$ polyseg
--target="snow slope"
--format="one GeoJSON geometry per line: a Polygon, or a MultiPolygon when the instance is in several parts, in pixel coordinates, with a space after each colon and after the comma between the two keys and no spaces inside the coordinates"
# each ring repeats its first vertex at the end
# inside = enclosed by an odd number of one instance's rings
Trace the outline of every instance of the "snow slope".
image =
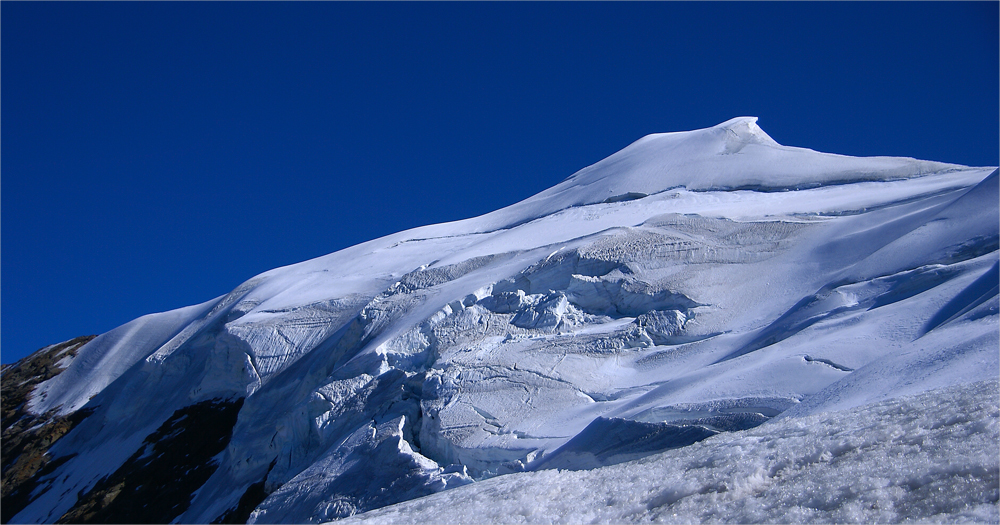
{"type": "Polygon", "coordinates": [[[227,407],[213,400],[238,400],[238,416],[204,480],[197,477],[165,521],[210,522],[228,513],[256,522],[319,522],[343,517],[504,474],[553,467],[576,469],[619,463],[712,435],[744,430],[778,415],[800,418],[824,411],[849,409],[909,394],[998,377],[998,171],[901,158],[852,158],[779,145],[745,116],[704,130],[650,135],[532,198],[481,217],[409,230],[256,276],[227,295],[204,304],[141,318],[87,343],[63,373],[37,387],[29,407],[36,413],[94,411],[49,451],[65,462],[39,478],[33,500],[14,517],[17,522],[50,522],[77,508],[113,474],[139,476],[147,444],[168,442],[186,407],[227,407]]]}
{"type": "Polygon", "coordinates": [[[997,380],[944,388],[839,412],[784,419],[749,430],[716,436],[681,450],[672,450],[634,462],[587,471],[549,470],[505,476],[341,520],[341,524],[600,523],[808,523],[997,522],[1000,518],[997,505],[1000,464],[997,447],[1000,437],[997,380]]]}

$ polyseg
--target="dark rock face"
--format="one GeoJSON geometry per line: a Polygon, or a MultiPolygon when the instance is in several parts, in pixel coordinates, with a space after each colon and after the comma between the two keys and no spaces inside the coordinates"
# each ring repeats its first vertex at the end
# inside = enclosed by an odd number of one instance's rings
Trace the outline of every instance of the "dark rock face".
{"type": "Polygon", "coordinates": [[[58,523],[169,523],[188,508],[194,491],[205,483],[218,466],[212,459],[228,445],[243,399],[233,400],[216,399],[200,402],[178,410],[154,432],[147,436],[141,448],[110,476],[98,482],[92,490],[81,496],[73,507],[59,519],[58,523]]]}
{"type": "Polygon", "coordinates": [[[64,369],[57,364],[62,358],[75,356],[78,349],[96,336],[84,336],[38,351],[12,365],[5,366],[2,371],[0,406],[2,410],[2,444],[0,448],[0,464],[2,468],[2,488],[0,492],[0,521],[6,523],[31,501],[31,493],[37,486],[38,480],[52,471],[70,458],[52,458],[48,452],[49,448],[90,414],[92,410],[80,410],[65,416],[58,416],[55,411],[40,415],[31,414],[26,407],[31,393],[37,385],[56,376],[64,369]]]}

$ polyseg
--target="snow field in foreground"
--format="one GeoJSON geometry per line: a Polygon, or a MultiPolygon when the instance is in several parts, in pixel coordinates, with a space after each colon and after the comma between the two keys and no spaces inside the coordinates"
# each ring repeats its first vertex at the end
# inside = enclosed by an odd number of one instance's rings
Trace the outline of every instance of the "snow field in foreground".
{"type": "Polygon", "coordinates": [[[951,523],[999,521],[1000,442],[997,379],[936,390],[847,410],[773,421],[747,431],[720,434],[698,443],[631,462],[585,471],[550,470],[506,475],[340,520],[339,525],[358,523],[622,523],[651,522],[676,523],[705,522],[750,523],[761,522],[932,522],[951,523]]]}

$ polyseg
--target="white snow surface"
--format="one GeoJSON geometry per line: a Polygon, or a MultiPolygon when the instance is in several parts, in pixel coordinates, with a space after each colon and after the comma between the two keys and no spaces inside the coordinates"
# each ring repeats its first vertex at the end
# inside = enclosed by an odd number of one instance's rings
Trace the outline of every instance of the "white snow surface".
{"type": "MultiPolygon", "coordinates": [[[[648,136],[538,195],[484,216],[404,231],[254,277],[226,296],[192,307],[139,318],[84,345],[66,371],[36,388],[30,407],[37,413],[93,408],[94,412],[51,449],[54,457],[76,453],[49,477],[47,486],[13,521],[52,522],[73,506],[77,494],[116,470],[173,411],[202,400],[245,398],[228,448],[216,458],[219,467],[176,522],[210,522],[234,506],[247,488],[263,480],[268,497],[254,511],[249,521],[312,523],[340,518],[499,475],[554,466],[584,468],[618,463],[680,444],[692,424],[725,436],[778,415],[788,421],[998,377],[998,171],[902,158],[855,158],[778,145],[747,116],[702,130],[648,136]],[[619,444],[608,447],[602,429],[613,429],[619,444]],[[661,449],[637,446],[652,434],[661,449]]],[[[558,479],[563,474],[540,471],[523,479],[558,479]]],[[[750,432],[762,433],[787,423],[774,420],[750,432]]]]}
{"type": "Polygon", "coordinates": [[[338,524],[627,523],[994,523],[1000,520],[997,503],[1000,468],[1000,418],[997,380],[949,387],[847,410],[770,422],[754,429],[718,435],[698,443],[631,462],[584,471],[556,470],[511,474],[340,520],[338,524]]]}

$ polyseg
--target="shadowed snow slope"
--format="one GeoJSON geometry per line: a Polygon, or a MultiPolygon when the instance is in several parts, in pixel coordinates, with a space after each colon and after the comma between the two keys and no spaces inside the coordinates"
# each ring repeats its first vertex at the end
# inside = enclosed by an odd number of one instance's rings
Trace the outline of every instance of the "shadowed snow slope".
{"type": "MultiPolygon", "coordinates": [[[[27,405],[40,428],[72,416],[76,426],[47,449],[46,464],[14,487],[20,499],[4,499],[5,514],[17,522],[132,520],[195,522],[312,523],[338,519],[464,485],[498,487],[497,475],[536,470],[512,479],[549,480],[555,485],[535,493],[542,500],[572,475],[544,469],[632,468],[615,464],[674,448],[689,449],[756,436],[772,436],[776,445],[811,429],[787,430],[815,413],[855,408],[921,392],[998,377],[998,171],[899,158],[855,158],[778,145],[747,116],[702,130],[650,135],[534,197],[480,217],[405,231],[251,278],[229,294],[197,306],[146,316],[98,337],[58,364],[65,370],[35,387],[27,405]],[[189,455],[209,459],[172,478],[167,452],[201,434],[213,441],[189,455]],[[171,488],[170,505],[135,506],[150,478],[171,488]]],[[[611,512],[578,519],[632,520],[631,500],[648,513],[676,502],[723,498],[721,485],[664,485],[650,477],[649,495],[623,493],[601,503],[611,512]]],[[[706,519],[896,519],[835,505],[823,513],[679,514],[679,521],[706,519]]],[[[996,463],[967,470],[968,479],[996,487],[996,463]]],[[[906,496],[888,466],[881,506],[906,496]]],[[[775,473],[763,471],[746,473],[763,488],[775,473]]],[[[542,514],[552,519],[578,521],[575,514],[542,514]]],[[[995,520],[995,509],[969,511],[995,520]]],[[[776,492],[766,505],[787,505],[776,492]]],[[[980,418],[995,435],[996,422],[980,418]]]]}

